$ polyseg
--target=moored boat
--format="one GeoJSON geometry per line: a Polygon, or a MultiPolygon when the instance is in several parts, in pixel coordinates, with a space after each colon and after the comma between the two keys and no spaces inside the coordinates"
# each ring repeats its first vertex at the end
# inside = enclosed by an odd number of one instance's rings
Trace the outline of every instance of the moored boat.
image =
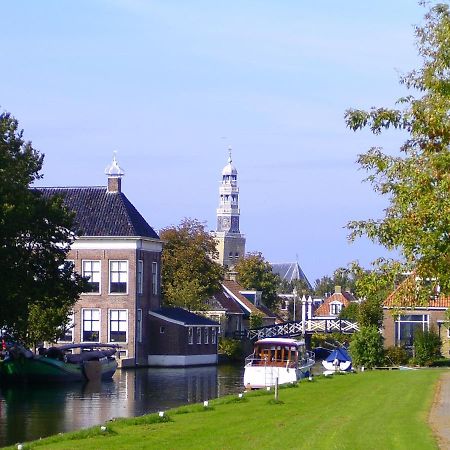
{"type": "Polygon", "coordinates": [[[110,344],[93,344],[89,343],[64,345],[47,349],[41,349],[37,355],[19,344],[15,343],[9,346],[4,353],[4,358],[0,363],[0,381],[5,382],[51,383],[58,382],[72,382],[110,379],[117,368],[117,362],[114,356],[118,345],[110,344]]]}
{"type": "Polygon", "coordinates": [[[350,372],[352,369],[352,358],[344,347],[340,347],[332,351],[327,358],[326,358],[321,362],[327,372],[350,372]]]}
{"type": "Polygon", "coordinates": [[[315,358],[313,353],[306,350],[305,344],[304,340],[296,340],[289,338],[265,338],[257,341],[254,345],[254,352],[246,358],[244,373],[244,387],[253,389],[273,386],[276,384],[284,384],[297,381],[305,376],[309,376],[311,369],[315,362],[315,358]]]}

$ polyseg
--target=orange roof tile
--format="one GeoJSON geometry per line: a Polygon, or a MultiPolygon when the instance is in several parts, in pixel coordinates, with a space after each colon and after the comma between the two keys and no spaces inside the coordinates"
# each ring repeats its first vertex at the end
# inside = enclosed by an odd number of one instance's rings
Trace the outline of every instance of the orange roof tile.
{"type": "Polygon", "coordinates": [[[333,302],[333,301],[337,301],[341,303],[345,307],[349,306],[350,302],[355,300],[354,296],[348,292],[341,293],[335,293],[329,297],[326,298],[323,304],[318,307],[313,316],[330,316],[330,308],[329,304],[333,302]]]}

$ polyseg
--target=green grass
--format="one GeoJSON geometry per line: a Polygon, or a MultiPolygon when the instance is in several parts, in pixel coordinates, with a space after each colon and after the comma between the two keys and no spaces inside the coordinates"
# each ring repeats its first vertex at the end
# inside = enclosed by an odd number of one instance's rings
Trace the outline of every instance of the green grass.
{"type": "Polygon", "coordinates": [[[210,401],[207,409],[201,404],[185,406],[167,412],[163,419],[154,414],[137,418],[115,420],[107,423],[107,430],[100,433],[100,427],[52,437],[26,444],[23,448],[68,449],[244,449],[400,449],[436,449],[437,445],[427,424],[428,413],[431,406],[436,382],[442,371],[438,369],[411,371],[371,371],[343,376],[319,377],[312,382],[304,380],[298,386],[281,388],[278,402],[273,401],[273,392],[259,391],[245,394],[243,400],[234,396],[210,401]]]}

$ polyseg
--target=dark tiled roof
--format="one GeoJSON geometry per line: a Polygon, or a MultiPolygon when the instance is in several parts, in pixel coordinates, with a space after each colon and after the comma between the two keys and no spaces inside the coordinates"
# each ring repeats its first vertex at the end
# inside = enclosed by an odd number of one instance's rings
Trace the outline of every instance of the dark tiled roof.
{"type": "Polygon", "coordinates": [[[289,282],[296,280],[301,280],[305,282],[310,289],[312,289],[312,287],[304,273],[297,262],[292,263],[271,263],[272,272],[279,275],[282,280],[289,282]]]}
{"type": "Polygon", "coordinates": [[[99,187],[74,187],[36,188],[37,191],[41,192],[44,196],[49,197],[57,195],[62,197],[64,203],[67,208],[75,212],[75,221],[81,235],[86,236],[101,236],[128,237],[135,236],[159,239],[157,234],[136,209],[122,192],[107,192],[106,187],[101,186],[99,187]]]}
{"type": "Polygon", "coordinates": [[[201,325],[218,325],[220,324],[205,317],[191,312],[179,307],[163,307],[156,310],[150,312],[150,314],[154,313],[165,317],[169,319],[184,323],[184,325],[190,326],[201,325]]]}

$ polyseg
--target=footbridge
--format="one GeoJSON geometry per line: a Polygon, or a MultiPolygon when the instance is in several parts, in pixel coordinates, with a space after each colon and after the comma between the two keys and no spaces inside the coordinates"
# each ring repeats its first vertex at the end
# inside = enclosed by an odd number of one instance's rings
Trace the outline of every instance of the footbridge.
{"type": "Polygon", "coordinates": [[[301,335],[310,335],[316,333],[328,333],[337,332],[345,334],[351,334],[360,330],[356,322],[342,319],[322,319],[318,318],[301,321],[293,321],[251,329],[247,330],[247,337],[252,340],[254,340],[271,337],[293,337],[301,335]]]}

